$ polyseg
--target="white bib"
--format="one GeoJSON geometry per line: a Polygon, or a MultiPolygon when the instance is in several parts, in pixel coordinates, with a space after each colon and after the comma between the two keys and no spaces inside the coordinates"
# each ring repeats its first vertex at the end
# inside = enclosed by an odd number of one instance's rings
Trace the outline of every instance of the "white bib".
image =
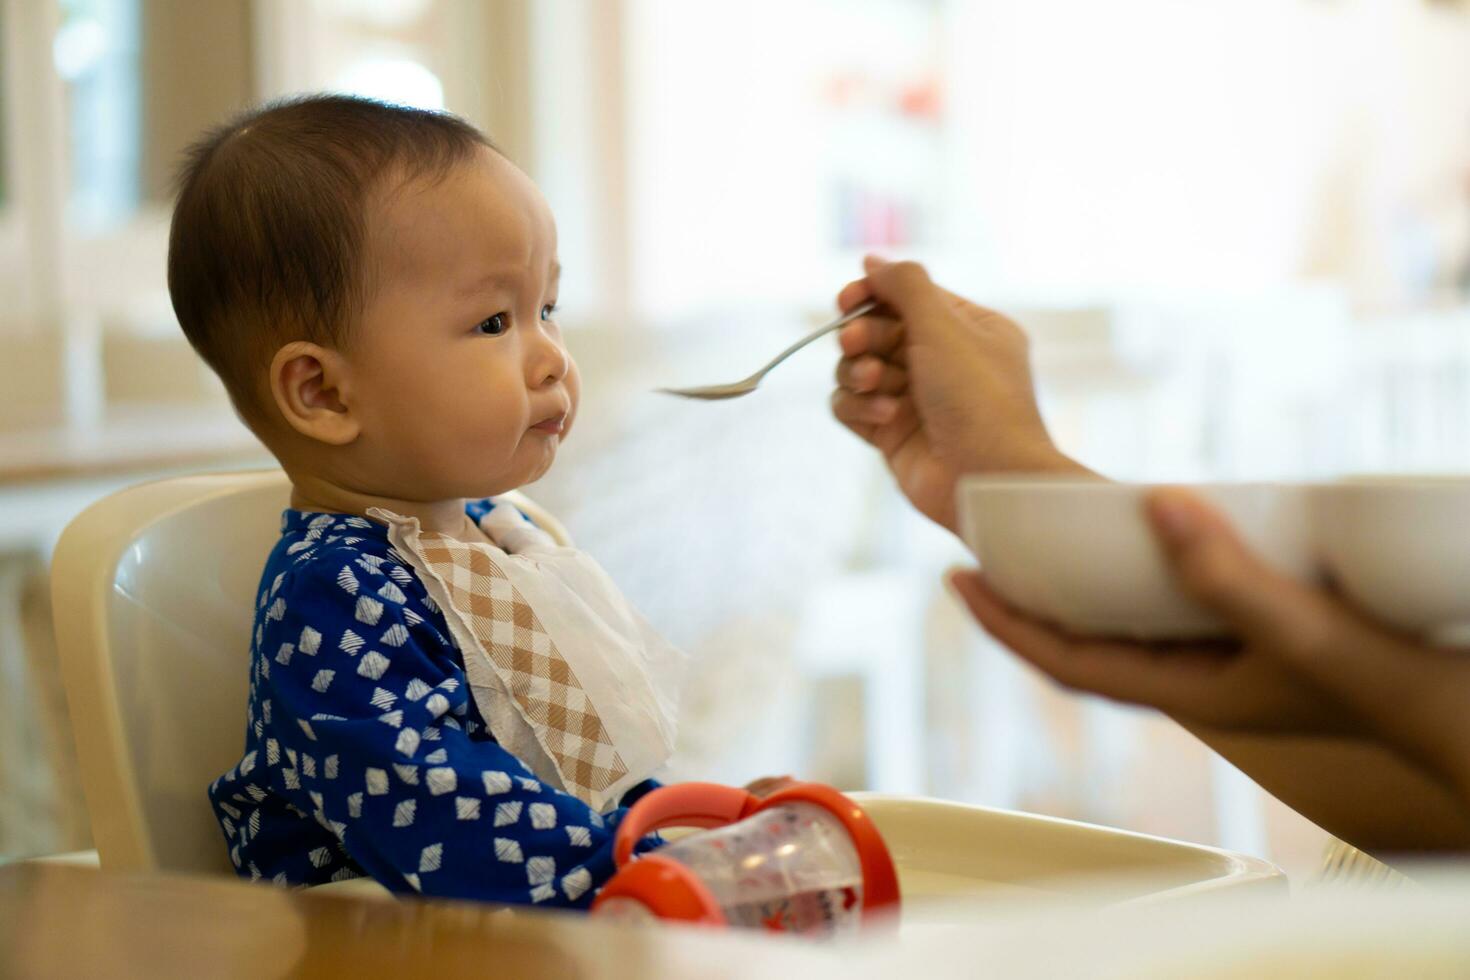
{"type": "Polygon", "coordinates": [[[462,652],[473,698],[497,741],[524,761],[541,780],[578,797],[600,812],[613,808],[624,793],[666,763],[673,750],[677,694],[685,657],[655,632],[592,559],[574,548],[560,547],[509,503],[499,502],[479,523],[492,542],[463,542],[439,533],[423,533],[418,520],[374,507],[368,514],[388,524],[390,541],[420,575],[462,652]]]}

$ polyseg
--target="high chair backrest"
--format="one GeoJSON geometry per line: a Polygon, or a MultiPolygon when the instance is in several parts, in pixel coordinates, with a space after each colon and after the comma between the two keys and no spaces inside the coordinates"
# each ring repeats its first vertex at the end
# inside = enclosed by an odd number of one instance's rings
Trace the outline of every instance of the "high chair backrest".
{"type": "MultiPolygon", "coordinates": [[[[92,505],[66,527],[52,559],[52,588],[58,652],[75,736],[83,786],[101,864],[110,869],[233,873],[222,836],[205,795],[209,783],[232,766],[243,752],[252,602],[266,558],[280,532],[281,511],[288,505],[289,483],[279,470],[173,478],[126,489],[92,505]]],[[[522,496],[506,495],[561,543],[570,543],[561,524],[522,496]]]]}

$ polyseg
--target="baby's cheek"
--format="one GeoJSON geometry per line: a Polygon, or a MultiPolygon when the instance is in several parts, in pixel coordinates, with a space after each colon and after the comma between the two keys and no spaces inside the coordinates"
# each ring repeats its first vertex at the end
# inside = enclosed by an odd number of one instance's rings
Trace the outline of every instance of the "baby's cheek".
{"type": "Polygon", "coordinates": [[[480,448],[478,463],[483,466],[489,466],[497,475],[517,479],[525,479],[524,475],[527,470],[541,465],[546,440],[533,435],[519,418],[484,419],[479,439],[474,441],[480,448]]]}
{"type": "Polygon", "coordinates": [[[569,369],[564,382],[569,398],[571,408],[562,433],[563,440],[569,433],[577,416],[580,403],[580,375],[575,362],[569,358],[569,369]]]}
{"type": "Polygon", "coordinates": [[[497,419],[481,419],[480,438],[475,441],[482,447],[482,452],[488,459],[501,465],[508,465],[526,441],[524,429],[503,418],[497,419]]]}

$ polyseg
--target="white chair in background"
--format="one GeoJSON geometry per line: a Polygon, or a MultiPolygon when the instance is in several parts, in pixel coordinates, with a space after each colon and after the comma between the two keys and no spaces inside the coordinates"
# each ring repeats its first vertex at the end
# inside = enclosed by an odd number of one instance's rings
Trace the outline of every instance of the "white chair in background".
{"type": "MultiPolygon", "coordinates": [[[[802,672],[811,683],[814,700],[839,694],[834,681],[854,681],[859,696],[852,716],[834,719],[836,731],[815,732],[809,749],[821,757],[822,768],[835,768],[834,775],[880,792],[919,795],[928,791],[924,705],[924,628],[927,603],[937,586],[901,568],[847,573],[814,588],[804,604],[794,649],[802,672]]],[[[814,717],[826,717],[815,702],[810,706],[814,717]]]]}

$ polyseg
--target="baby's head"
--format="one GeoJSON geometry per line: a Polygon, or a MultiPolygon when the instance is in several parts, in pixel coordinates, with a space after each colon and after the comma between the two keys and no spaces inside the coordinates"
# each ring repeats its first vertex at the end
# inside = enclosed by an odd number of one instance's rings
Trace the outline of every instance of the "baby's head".
{"type": "Polygon", "coordinates": [[[548,469],[577,408],[579,380],[554,320],[559,274],[554,220],[537,188],[470,124],[451,116],[333,95],[269,104],[206,135],[187,155],[171,229],[167,277],[174,309],[191,344],[221,377],[238,411],[297,481],[343,489],[355,495],[421,503],[490,495],[533,481],[548,469]]]}

